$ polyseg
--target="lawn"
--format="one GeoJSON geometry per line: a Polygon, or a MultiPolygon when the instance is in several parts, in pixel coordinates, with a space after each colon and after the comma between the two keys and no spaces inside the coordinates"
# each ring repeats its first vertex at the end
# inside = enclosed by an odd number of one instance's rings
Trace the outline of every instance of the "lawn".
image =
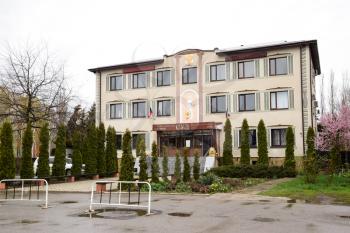
{"type": "Polygon", "coordinates": [[[281,196],[288,197],[294,199],[305,200],[306,202],[315,203],[341,204],[350,205],[350,176],[334,176],[331,182],[329,181],[329,177],[321,174],[315,184],[309,184],[305,183],[303,176],[299,176],[293,180],[282,183],[279,184],[269,190],[259,193],[263,195],[274,196],[281,196]]]}

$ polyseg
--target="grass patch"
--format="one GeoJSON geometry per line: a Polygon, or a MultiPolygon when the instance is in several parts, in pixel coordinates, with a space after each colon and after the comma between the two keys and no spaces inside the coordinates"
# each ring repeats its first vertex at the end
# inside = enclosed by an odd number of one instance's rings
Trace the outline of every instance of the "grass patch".
{"type": "Polygon", "coordinates": [[[271,196],[281,196],[288,197],[294,199],[298,199],[313,203],[322,203],[322,201],[325,197],[332,200],[331,203],[342,204],[350,205],[350,176],[334,176],[332,180],[330,181],[329,177],[324,175],[320,175],[317,180],[316,184],[309,184],[305,183],[303,176],[299,176],[293,180],[281,183],[269,190],[265,191],[259,194],[271,196]]]}

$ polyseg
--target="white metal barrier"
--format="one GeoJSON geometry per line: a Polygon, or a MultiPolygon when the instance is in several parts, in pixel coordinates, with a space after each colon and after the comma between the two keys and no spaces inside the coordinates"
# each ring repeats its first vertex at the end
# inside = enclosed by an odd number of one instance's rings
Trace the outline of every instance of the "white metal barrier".
{"type": "Polygon", "coordinates": [[[45,204],[43,208],[48,208],[48,182],[44,179],[4,179],[0,181],[0,183],[5,183],[5,198],[0,200],[5,201],[45,201],[45,204]],[[40,186],[42,186],[42,184],[45,184],[45,199],[43,200],[39,198],[40,194],[39,195],[40,190],[40,186]],[[20,198],[16,198],[16,187],[15,183],[20,183],[20,198]],[[32,199],[32,190],[33,191],[36,183],[37,188],[36,193],[37,191],[37,197],[36,199],[32,199]],[[13,187],[13,198],[8,198],[8,193],[9,187],[13,187]],[[28,192],[28,199],[24,198],[25,191],[26,192],[28,192]],[[25,186],[25,183],[29,183],[29,188],[25,186]],[[32,186],[34,182],[33,189],[32,188],[32,186]],[[25,189],[28,188],[27,190],[25,189]]]}
{"type": "Polygon", "coordinates": [[[107,180],[105,181],[97,181],[92,184],[91,189],[91,193],[90,206],[89,210],[93,212],[93,205],[119,206],[120,206],[146,208],[148,216],[151,212],[151,186],[149,182],[135,181],[113,181],[107,180]],[[130,185],[127,192],[122,192],[122,184],[132,184],[137,185],[138,189],[138,204],[131,204],[130,201],[130,194],[136,192],[131,192],[130,189],[130,185]],[[99,192],[100,192],[100,201],[98,202],[94,202],[94,187],[98,184],[107,186],[108,183],[110,185],[109,192],[106,191],[101,189],[99,192]],[[146,205],[140,205],[140,200],[141,186],[143,185],[147,185],[148,189],[148,204],[146,205]],[[102,194],[105,193],[109,193],[109,202],[102,202],[102,194]],[[122,203],[121,200],[121,196],[123,193],[128,195],[128,203],[122,203]],[[118,199],[117,203],[111,203],[111,201],[112,193],[116,193],[118,198],[118,199]],[[117,192],[112,192],[112,185],[116,183],[116,188],[117,192]]]}

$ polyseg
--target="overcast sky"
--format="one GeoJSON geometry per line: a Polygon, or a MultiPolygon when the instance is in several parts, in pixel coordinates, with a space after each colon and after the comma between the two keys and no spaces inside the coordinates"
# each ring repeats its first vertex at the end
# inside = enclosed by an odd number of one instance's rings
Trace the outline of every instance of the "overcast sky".
{"type": "Polygon", "coordinates": [[[86,70],[89,68],[115,64],[150,58],[160,57],[164,54],[170,54],[185,48],[195,48],[206,49],[234,47],[243,44],[251,44],[284,40],[288,41],[310,39],[318,39],[322,73],[328,75],[332,68],[336,74],[336,79],[340,80],[341,74],[350,68],[349,56],[350,48],[350,1],[332,0],[326,1],[306,0],[294,1],[268,0],[194,1],[187,0],[157,1],[141,1],[127,0],[117,1],[97,0],[93,1],[83,0],[0,0],[0,45],[4,46],[8,42],[16,46],[27,41],[37,44],[47,42],[49,49],[66,62],[66,69],[75,95],[79,96],[84,105],[92,103],[95,97],[95,88],[94,75],[86,70]]]}

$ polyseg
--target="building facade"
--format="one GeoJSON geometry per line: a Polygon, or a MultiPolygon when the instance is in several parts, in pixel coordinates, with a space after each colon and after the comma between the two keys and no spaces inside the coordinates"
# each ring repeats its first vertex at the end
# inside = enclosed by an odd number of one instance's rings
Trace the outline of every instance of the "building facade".
{"type": "Polygon", "coordinates": [[[134,150],[137,135],[142,134],[145,139],[148,152],[150,151],[152,141],[156,141],[159,145],[167,147],[170,156],[174,155],[177,149],[189,147],[191,152],[197,150],[205,157],[209,148],[214,147],[221,156],[224,138],[223,126],[227,117],[231,120],[233,136],[233,158],[239,161],[240,131],[243,119],[247,119],[250,129],[250,139],[252,164],[257,160],[257,126],[260,119],[264,120],[268,133],[268,148],[271,164],[283,163],[285,144],[286,127],[292,126],[295,133],[295,156],[302,156],[305,151],[306,132],[309,126],[316,128],[315,76],[321,73],[316,39],[308,41],[283,42],[251,46],[243,46],[224,50],[216,49],[210,50],[188,49],[157,59],[90,69],[96,76],[96,114],[97,124],[102,122],[107,126],[113,126],[117,132],[117,143],[118,155],[121,155],[121,147],[122,133],[128,128],[132,133],[134,150]]]}

